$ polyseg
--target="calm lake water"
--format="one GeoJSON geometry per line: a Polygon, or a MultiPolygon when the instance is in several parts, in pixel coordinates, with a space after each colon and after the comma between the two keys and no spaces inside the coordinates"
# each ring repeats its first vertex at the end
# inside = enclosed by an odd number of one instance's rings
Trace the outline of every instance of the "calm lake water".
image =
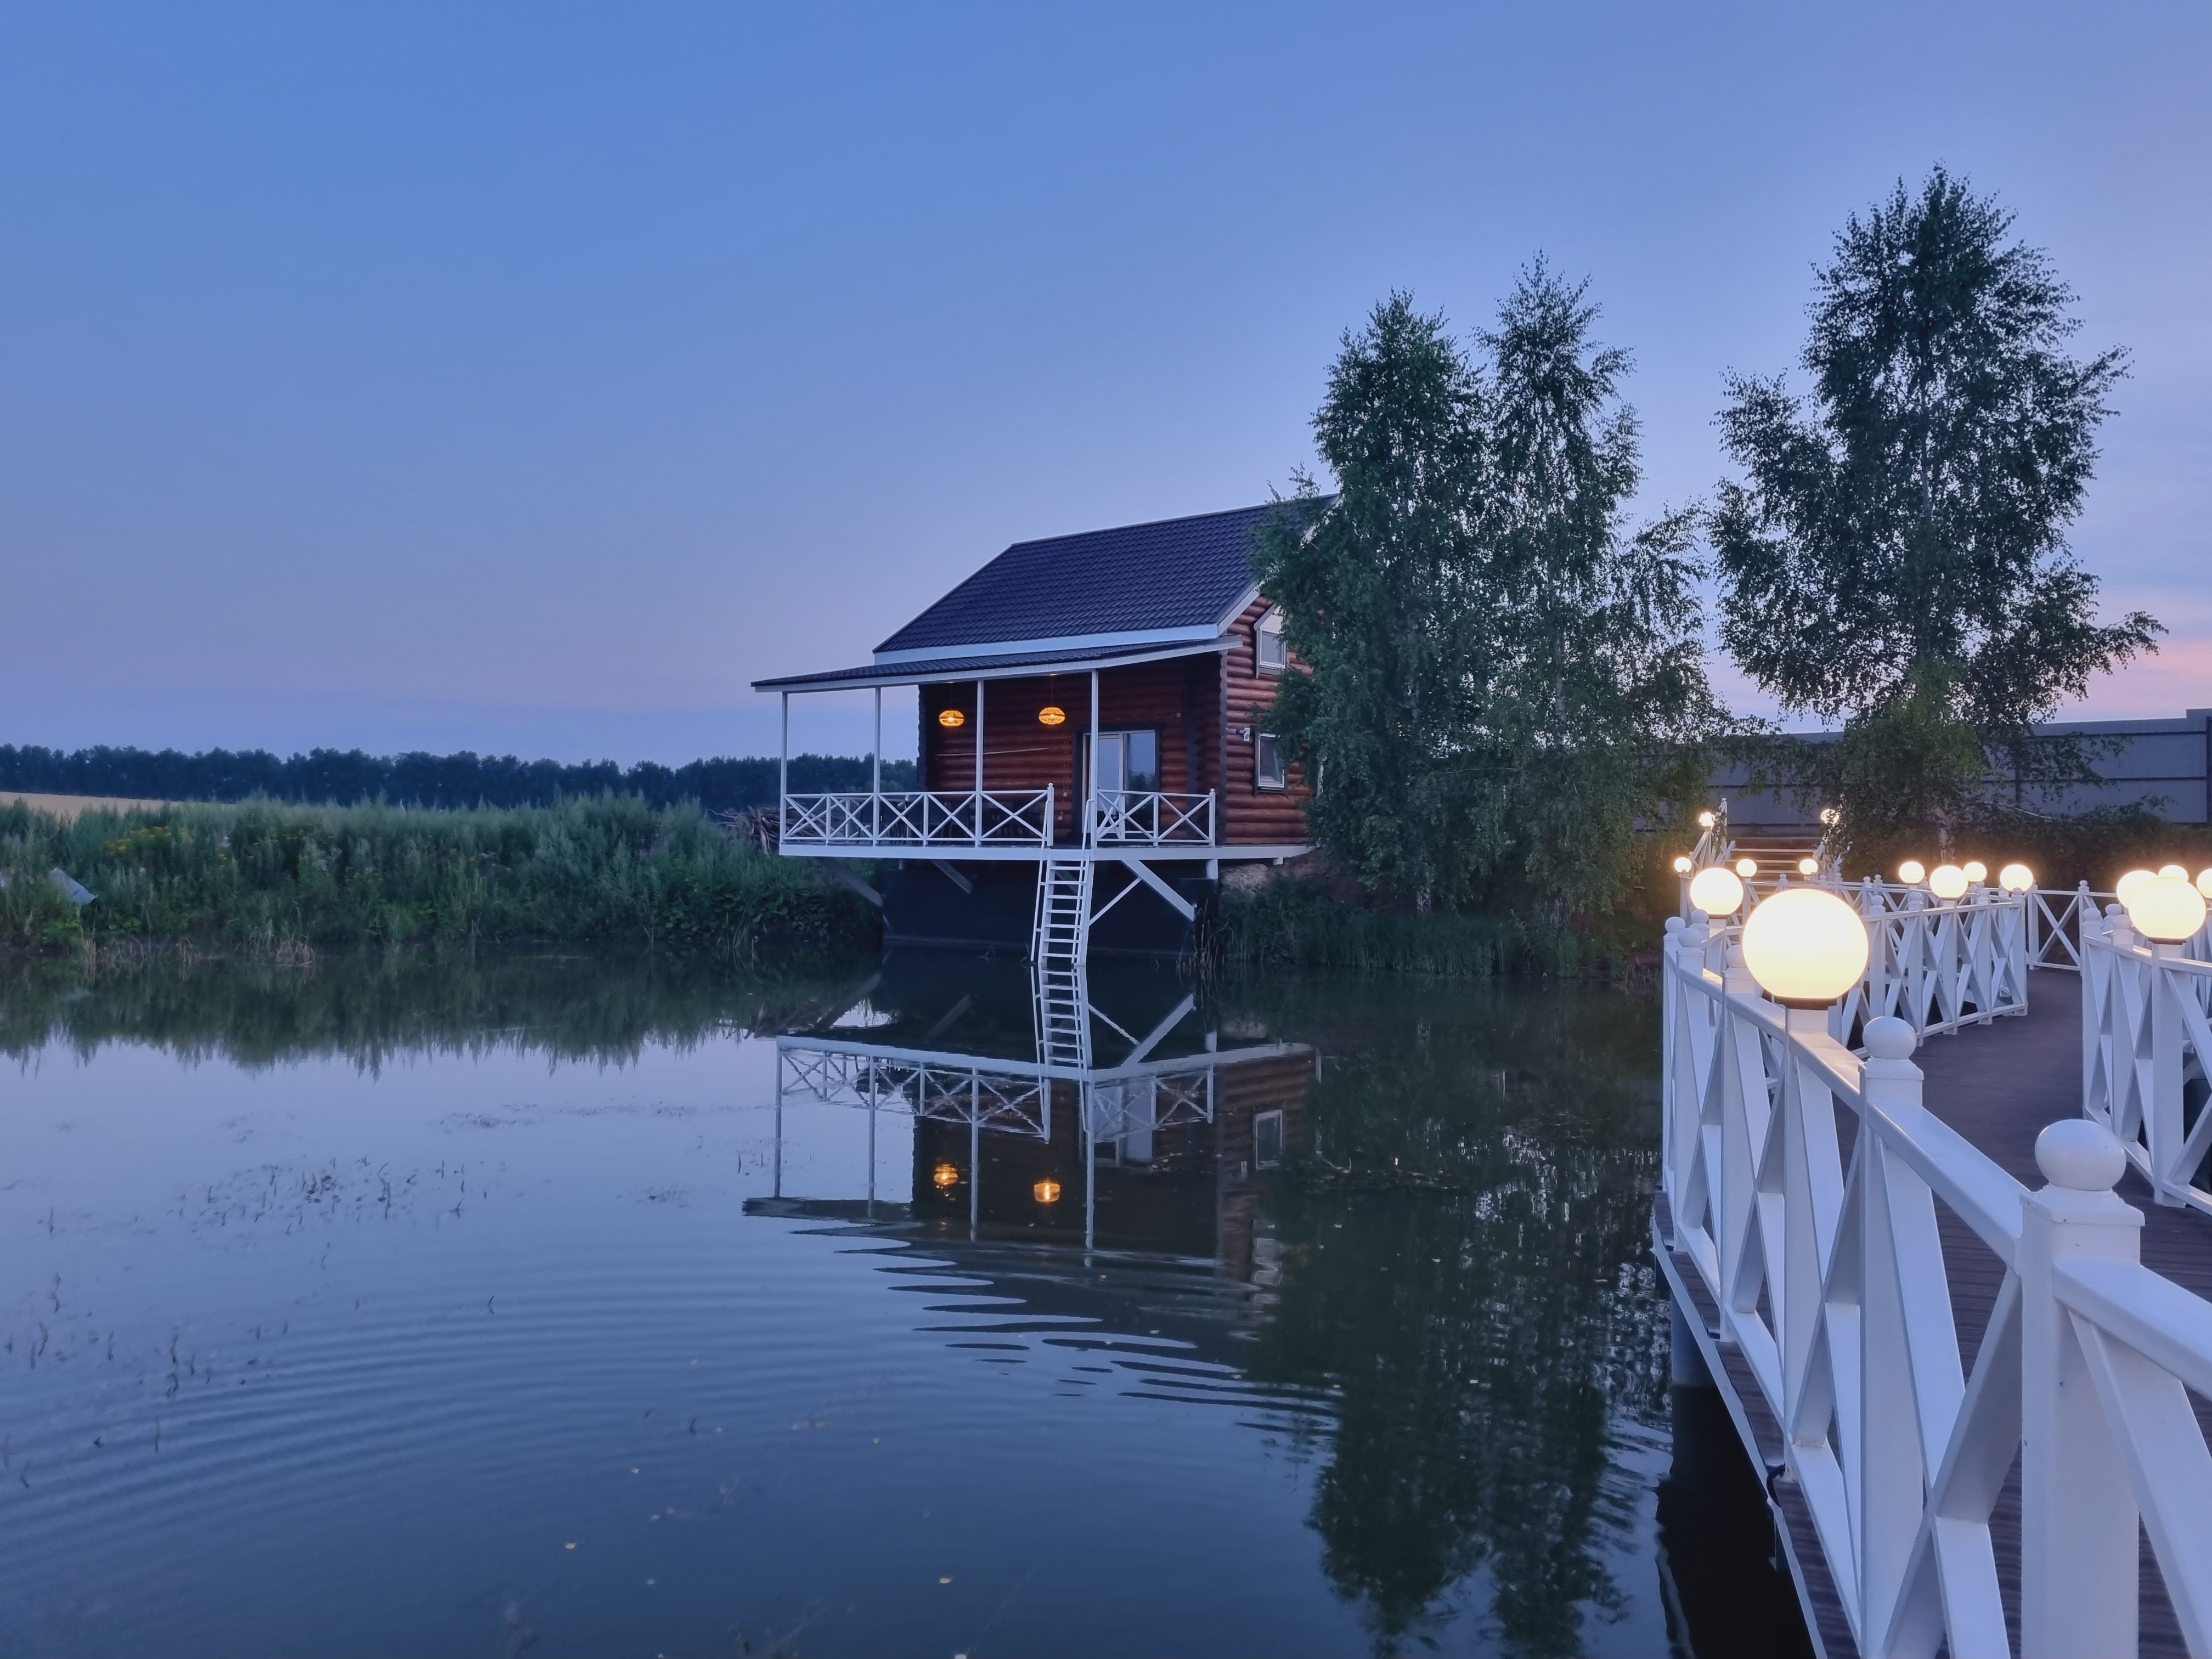
{"type": "Polygon", "coordinates": [[[0,967],[0,1652],[31,1654],[1659,1654],[1802,1650],[1757,1486],[1707,1395],[1668,1390],[1666,1300],[1646,1251],[1657,1144],[1656,1006],[1633,995],[1583,988],[1286,979],[1194,989],[1169,969],[1095,970],[1091,1050],[1041,1083],[1025,969],[931,955],[827,967],[516,955],[325,958],[314,969],[0,967]]]}

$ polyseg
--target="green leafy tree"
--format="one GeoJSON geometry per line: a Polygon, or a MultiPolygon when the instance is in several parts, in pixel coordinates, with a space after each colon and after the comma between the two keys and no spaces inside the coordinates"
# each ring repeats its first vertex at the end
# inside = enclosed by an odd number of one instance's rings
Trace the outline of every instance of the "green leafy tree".
{"type": "Polygon", "coordinates": [[[1274,719],[1319,787],[1307,810],[1310,831],[1331,856],[1379,890],[1428,907],[1534,906],[1557,925],[1567,911],[1609,908],[1633,866],[1633,823],[1695,767],[1685,760],[1724,723],[1705,679],[1697,638],[1693,512],[1674,512],[1632,532],[1622,509],[1639,482],[1637,421],[1617,392],[1629,359],[1591,343],[1595,308],[1539,261],[1525,271],[1492,329],[1464,346],[1400,292],[1345,338],[1314,424],[1319,452],[1338,483],[1332,496],[1307,477],[1261,530],[1255,563],[1264,591],[1285,608],[1286,644],[1308,672],[1286,677],[1274,719]]]}
{"type": "Polygon", "coordinates": [[[2094,580],[2069,555],[2063,532],[2080,511],[2111,386],[2126,370],[2122,350],[2069,357],[2072,297],[2041,252],[2009,240],[2012,216],[1938,167],[1914,196],[1899,182],[1888,201],[1848,222],[1819,281],[1802,364],[1813,378],[1810,396],[1793,397],[1782,377],[1730,376],[1720,427],[1744,478],[1721,485],[1711,532],[1723,580],[1722,641],[1747,672],[1790,710],[1844,721],[1841,740],[1802,758],[1801,780],[1837,798],[1854,845],[1972,811],[1992,762],[2009,769],[2020,791],[2087,779],[2083,749],[2034,737],[2031,730],[2099,675],[2151,648],[2160,625],[2142,611],[2100,625],[2094,580]]]}

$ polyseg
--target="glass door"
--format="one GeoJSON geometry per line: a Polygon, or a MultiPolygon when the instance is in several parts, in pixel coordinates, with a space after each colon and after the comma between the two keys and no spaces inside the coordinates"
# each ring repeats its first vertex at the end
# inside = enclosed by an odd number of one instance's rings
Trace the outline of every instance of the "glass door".
{"type": "MultiPolygon", "coordinates": [[[[1086,793],[1151,792],[1160,788],[1158,734],[1152,730],[1098,732],[1096,742],[1097,778],[1094,787],[1086,787],[1086,793]]],[[[1091,744],[1085,743],[1085,766],[1088,769],[1091,744]]]]}

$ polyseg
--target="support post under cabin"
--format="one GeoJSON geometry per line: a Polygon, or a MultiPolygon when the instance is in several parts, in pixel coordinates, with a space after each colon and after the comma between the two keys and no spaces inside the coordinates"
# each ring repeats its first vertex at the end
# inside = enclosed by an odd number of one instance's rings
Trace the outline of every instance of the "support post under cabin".
{"type": "Polygon", "coordinates": [[[984,699],[985,682],[980,678],[975,683],[975,838],[979,846],[983,840],[984,743],[984,699]]]}
{"type": "Polygon", "coordinates": [[[790,692],[785,691],[781,696],[781,723],[777,831],[780,849],[788,793],[789,729],[790,692]]]}
{"type": "Polygon", "coordinates": [[[874,689],[874,737],[872,752],[871,844],[880,843],[880,815],[882,788],[883,688],[879,685],[874,689]]]}
{"type": "Polygon", "coordinates": [[[1091,845],[1091,831],[1095,815],[1093,804],[1098,792],[1097,758],[1101,702],[1099,671],[1094,668],[1090,673],[1091,712],[1089,723],[1087,773],[1082,809],[1084,815],[1083,845],[1091,845]]]}

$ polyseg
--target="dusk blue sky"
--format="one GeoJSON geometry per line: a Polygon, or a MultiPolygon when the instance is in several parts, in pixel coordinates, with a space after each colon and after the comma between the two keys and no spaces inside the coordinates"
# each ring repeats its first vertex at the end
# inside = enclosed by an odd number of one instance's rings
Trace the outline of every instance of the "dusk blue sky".
{"type": "MultiPolygon", "coordinates": [[[[2117,607],[2147,606],[2173,630],[2161,658],[2095,688],[2087,713],[2170,713],[2211,703],[2212,7],[1952,6],[1064,7],[57,6],[5,3],[0,24],[0,742],[460,749],[625,761],[773,750],[775,718],[753,678],[848,664],[1009,541],[1255,502],[1312,457],[1308,422],[1338,337],[1393,286],[1473,328],[1536,251],[1591,282],[1605,339],[1633,349],[1651,506],[1705,495],[1726,469],[1712,422],[1724,370],[1789,368],[1802,343],[1811,270],[1845,216],[1939,160],[1999,196],[2079,292],[2082,350],[2122,343],[2136,356],[2075,544],[2117,607]]],[[[801,743],[857,750],[867,739],[860,702],[804,708],[801,743]]],[[[1717,663],[1739,708],[1767,705],[1717,663]]]]}

